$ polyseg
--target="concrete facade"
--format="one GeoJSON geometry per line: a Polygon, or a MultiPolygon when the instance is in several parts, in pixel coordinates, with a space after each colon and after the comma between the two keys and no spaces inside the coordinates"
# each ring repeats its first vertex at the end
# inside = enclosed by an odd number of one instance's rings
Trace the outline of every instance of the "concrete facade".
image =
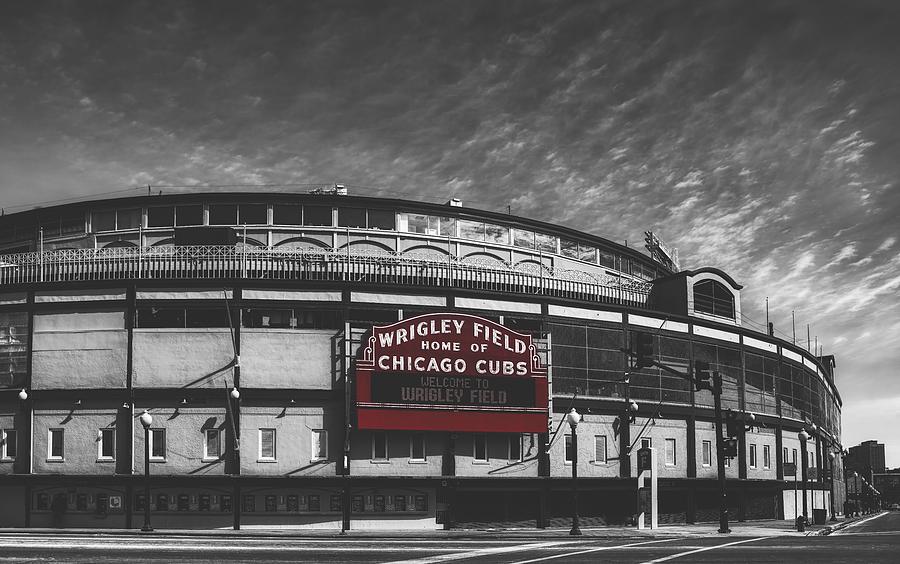
{"type": "MultiPolygon", "coordinates": [[[[656,448],[661,491],[660,510],[670,522],[716,519],[719,501],[713,395],[690,384],[695,361],[706,362],[723,377],[722,409],[756,415],[756,427],[738,432],[739,452],[725,467],[731,518],[786,518],[793,506],[793,477],[783,476],[784,465],[800,447],[797,432],[808,430],[809,499],[842,499],[840,456],[832,469],[829,454],[839,450],[841,400],[834,383],[833,364],[742,324],[739,284],[715,268],[674,273],[637,251],[584,233],[512,216],[401,201],[245,194],[225,197],[229,203],[267,201],[269,224],[250,227],[239,245],[174,246],[175,226],[151,222],[155,207],[217,205],[217,196],[141,198],[72,205],[86,214],[84,234],[48,242],[44,252],[0,253],[14,268],[0,272],[0,430],[14,435],[0,459],[0,526],[48,526],[139,527],[148,503],[155,527],[433,528],[493,521],[545,525],[568,514],[571,501],[571,430],[564,419],[571,407],[579,411],[577,466],[585,517],[600,522],[625,522],[633,511],[636,450],[646,443],[656,448]],[[545,432],[374,431],[357,428],[355,417],[355,362],[370,329],[425,313],[468,313],[533,337],[539,359],[550,367],[550,405],[545,432]],[[680,377],[655,367],[637,368],[621,348],[631,346],[637,331],[652,334],[655,360],[680,372],[680,377]],[[153,418],[152,431],[166,435],[161,455],[150,458],[150,499],[144,497],[144,430],[138,419],[145,409],[153,418]],[[141,208],[141,227],[99,232],[91,226],[95,213],[141,208]],[[332,224],[273,223],[281,206],[298,206],[304,214],[330,207],[332,224]],[[729,292],[734,304],[727,315],[704,313],[704,282],[729,292]],[[626,411],[632,399],[640,407],[636,413],[626,411]]],[[[0,222],[29,222],[32,216],[12,213],[0,222]]]]}

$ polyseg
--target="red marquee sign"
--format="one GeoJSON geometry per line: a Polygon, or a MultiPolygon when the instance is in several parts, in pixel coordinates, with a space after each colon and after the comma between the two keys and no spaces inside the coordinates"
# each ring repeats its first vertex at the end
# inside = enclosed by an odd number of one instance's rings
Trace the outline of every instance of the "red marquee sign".
{"type": "Polygon", "coordinates": [[[360,429],[483,432],[545,433],[548,427],[548,389],[547,368],[541,362],[530,336],[517,333],[490,320],[464,314],[444,313],[418,316],[384,327],[374,327],[367,341],[361,346],[356,367],[356,403],[357,425],[360,429]]]}

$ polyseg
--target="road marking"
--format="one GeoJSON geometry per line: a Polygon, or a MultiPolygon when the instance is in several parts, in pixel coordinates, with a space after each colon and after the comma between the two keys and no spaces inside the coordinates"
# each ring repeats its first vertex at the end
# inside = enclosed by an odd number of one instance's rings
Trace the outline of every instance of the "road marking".
{"type": "Polygon", "coordinates": [[[656,543],[669,542],[681,539],[673,538],[668,539],[663,539],[648,541],[644,541],[622,545],[607,546],[601,547],[597,547],[589,549],[544,557],[512,563],[513,564],[527,564],[560,558],[564,558],[589,553],[607,550],[611,550],[656,543]]]}
{"type": "Polygon", "coordinates": [[[555,542],[549,542],[480,549],[472,551],[461,552],[418,559],[395,561],[388,564],[434,564],[442,562],[500,554],[521,551],[553,547],[572,543],[572,541],[557,541],[555,542]]]}
{"type": "Polygon", "coordinates": [[[756,538],[746,539],[714,546],[701,548],[656,559],[642,563],[643,564],[654,564],[693,554],[740,544],[771,538],[772,537],[758,537],[756,538]]]}
{"type": "MultiPolygon", "coordinates": [[[[15,542],[5,541],[0,541],[0,548],[20,548],[24,547],[46,549],[59,549],[64,548],[86,550],[112,550],[128,552],[142,551],[169,552],[191,552],[210,551],[233,552],[316,552],[324,550],[336,552],[363,552],[372,553],[372,545],[340,546],[328,546],[286,545],[272,546],[248,545],[241,542],[236,544],[210,543],[175,544],[169,542],[164,544],[142,543],[115,543],[91,541],[81,542],[57,542],[47,539],[30,539],[34,542],[28,542],[28,539],[20,539],[15,542]]],[[[423,547],[404,547],[403,550],[409,552],[457,552],[460,548],[451,548],[423,547]]],[[[386,546],[378,550],[387,550],[386,546]]],[[[513,549],[520,550],[519,546],[513,549]]]]}
{"type": "Polygon", "coordinates": [[[845,527],[834,532],[833,535],[838,535],[842,534],[845,530],[861,525],[870,521],[888,514],[887,511],[879,514],[850,524],[845,527]]]}

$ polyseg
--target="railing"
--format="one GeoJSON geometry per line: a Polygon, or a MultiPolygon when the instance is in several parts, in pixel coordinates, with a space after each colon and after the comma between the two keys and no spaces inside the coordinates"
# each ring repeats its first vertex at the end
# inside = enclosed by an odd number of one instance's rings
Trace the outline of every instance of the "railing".
{"type": "Polygon", "coordinates": [[[128,247],[97,249],[81,249],[0,255],[0,286],[62,282],[134,280],[229,279],[343,282],[358,284],[382,284],[470,289],[502,293],[532,294],[645,307],[651,284],[631,279],[608,276],[599,277],[580,271],[559,269],[555,271],[533,263],[518,267],[506,264],[483,264],[453,257],[415,257],[386,251],[381,253],[354,253],[349,251],[307,248],[272,249],[239,246],[190,246],[128,247]]]}

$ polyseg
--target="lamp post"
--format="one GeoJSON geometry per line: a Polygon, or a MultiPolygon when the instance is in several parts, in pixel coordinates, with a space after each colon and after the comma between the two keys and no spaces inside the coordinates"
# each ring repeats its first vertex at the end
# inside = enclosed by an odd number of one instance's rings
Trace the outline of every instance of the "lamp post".
{"type": "Polygon", "coordinates": [[[140,421],[144,429],[145,478],[144,511],[144,523],[141,530],[144,532],[151,532],[153,529],[150,523],[150,482],[149,478],[150,474],[150,445],[149,443],[150,429],[153,419],[151,415],[145,410],[140,417],[140,421]]]}
{"type": "Polygon", "coordinates": [[[802,488],[803,525],[805,525],[808,521],[807,490],[808,469],[807,468],[808,456],[806,448],[806,443],[810,436],[804,428],[797,434],[800,441],[800,450],[802,458],[801,472],[802,488]]]}
{"type": "Polygon", "coordinates": [[[569,534],[577,536],[582,534],[579,527],[578,502],[577,475],[578,450],[577,441],[577,426],[580,421],[582,416],[577,411],[573,407],[566,417],[571,429],[572,441],[572,480],[573,502],[573,508],[572,527],[569,534]]]}

